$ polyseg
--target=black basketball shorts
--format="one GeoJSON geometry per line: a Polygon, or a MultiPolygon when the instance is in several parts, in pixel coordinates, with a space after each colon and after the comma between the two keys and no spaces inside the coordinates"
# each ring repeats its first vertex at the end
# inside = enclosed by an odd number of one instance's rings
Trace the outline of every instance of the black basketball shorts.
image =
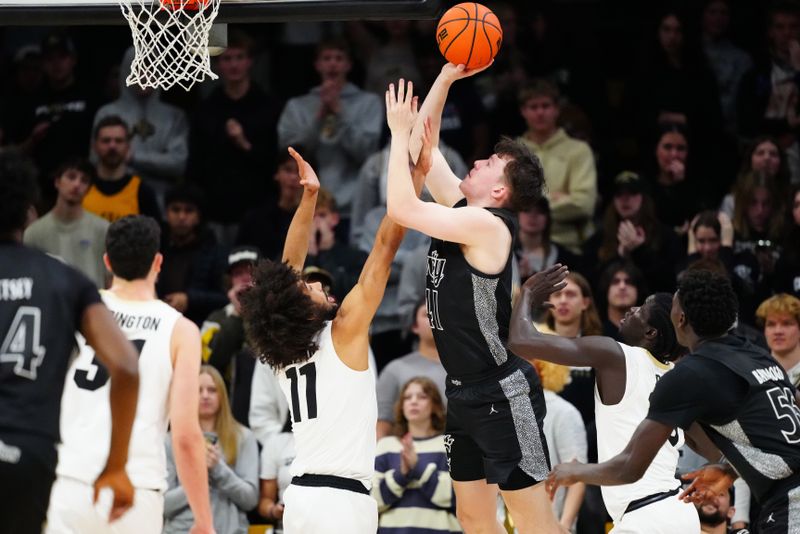
{"type": "Polygon", "coordinates": [[[57,453],[55,445],[52,441],[41,437],[0,431],[0,498],[0,534],[40,534],[46,517],[49,502],[51,487],[55,478],[55,468],[57,460],[57,453]]]}
{"type": "Polygon", "coordinates": [[[759,534],[792,534],[800,531],[800,476],[795,475],[792,477],[798,484],[793,488],[775,491],[773,496],[765,500],[761,509],[757,522],[759,534]]]}
{"type": "Polygon", "coordinates": [[[546,406],[539,378],[534,368],[521,358],[513,357],[497,368],[485,373],[459,377],[448,375],[446,387],[448,402],[447,420],[444,438],[451,478],[456,481],[469,481],[486,479],[488,483],[497,483],[502,490],[515,490],[531,486],[545,479],[550,471],[549,455],[543,428],[546,406]]]}

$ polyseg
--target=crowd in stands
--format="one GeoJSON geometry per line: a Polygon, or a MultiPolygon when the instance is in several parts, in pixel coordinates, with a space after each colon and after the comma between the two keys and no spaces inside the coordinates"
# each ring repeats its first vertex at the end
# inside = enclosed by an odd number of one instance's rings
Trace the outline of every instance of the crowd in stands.
{"type": "MultiPolygon", "coordinates": [[[[381,95],[388,83],[404,76],[423,97],[443,62],[435,45],[435,21],[246,24],[229,29],[228,48],[212,62],[220,80],[201,84],[188,93],[126,86],[132,55],[126,28],[0,28],[0,149],[24,152],[38,168],[44,197],[23,239],[77,267],[103,288],[109,281],[102,254],[107,224],[130,213],[150,215],[161,223],[163,263],[157,295],[203,328],[204,355],[199,413],[207,437],[209,476],[217,533],[246,532],[248,521],[280,523],[294,445],[286,404],[271,375],[248,348],[237,294],[251,282],[251,266],[261,258],[279,259],[287,228],[302,195],[297,166],[286,150],[291,145],[316,169],[322,183],[305,274],[340,300],[355,284],[386,207],[388,136],[381,95]]],[[[668,7],[661,2],[575,3],[553,0],[548,3],[489,2],[505,29],[503,46],[490,70],[454,85],[442,115],[441,151],[459,177],[503,135],[520,140],[543,161],[548,196],[519,216],[516,271],[518,282],[558,262],[571,267],[567,287],[552,296],[553,307],[541,319],[541,330],[564,336],[608,335],[619,339],[620,318],[654,291],[674,291],[677,277],[686,270],[709,269],[729,276],[740,299],[736,332],[769,349],[798,387],[800,377],[800,5],[791,1],[690,0],[668,7]]],[[[371,347],[378,375],[379,439],[373,495],[380,503],[382,532],[458,532],[443,445],[444,378],[423,300],[428,237],[409,231],[396,259],[385,297],[373,324],[371,347]]],[[[592,370],[540,365],[550,420],[544,423],[553,463],[597,459],[592,370]]],[[[553,502],[562,524],[580,533],[602,532],[606,514],[596,488],[575,485],[553,502]]],[[[187,532],[192,516],[172,468],[166,498],[166,532],[187,532]]],[[[755,516],[745,487],[727,504],[708,516],[743,527],[755,516]]]]}

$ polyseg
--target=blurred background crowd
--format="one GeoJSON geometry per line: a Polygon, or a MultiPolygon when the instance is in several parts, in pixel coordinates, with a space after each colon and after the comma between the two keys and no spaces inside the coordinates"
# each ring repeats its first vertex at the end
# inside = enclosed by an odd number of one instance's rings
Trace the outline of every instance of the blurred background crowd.
{"type": "MultiPolygon", "coordinates": [[[[259,510],[263,519],[279,519],[280,495],[292,453],[285,403],[266,373],[255,373],[239,314],[238,292],[250,283],[250,267],[260,258],[279,259],[288,224],[302,195],[296,164],[285,150],[293,145],[317,170],[322,186],[310,243],[307,277],[322,281],[338,300],[356,281],[385,210],[389,136],[381,97],[388,83],[404,76],[423,96],[444,63],[435,44],[435,21],[254,23],[230,28],[227,51],[213,60],[220,79],[166,93],[129,87],[124,82],[131,66],[130,32],[126,27],[0,27],[0,149],[23,151],[37,166],[43,195],[24,240],[72,263],[103,287],[109,281],[102,263],[104,233],[109,222],[128,214],[147,214],[161,221],[163,262],[158,295],[203,328],[204,358],[229,393],[233,417],[253,429],[264,452],[259,510]]],[[[519,218],[516,252],[519,282],[554,263],[566,263],[571,270],[568,286],[552,298],[554,308],[542,320],[553,333],[572,336],[603,334],[619,338],[619,319],[652,292],[674,290],[677,275],[688,269],[708,269],[729,275],[740,298],[738,332],[771,350],[796,384],[800,381],[800,6],[793,1],[705,0],[670,3],[633,1],[553,0],[549,2],[490,2],[504,29],[504,42],[492,68],[453,86],[442,119],[442,151],[458,176],[489,154],[500,135],[520,139],[543,161],[548,196],[519,218]]],[[[372,347],[379,378],[379,467],[376,495],[389,524],[407,507],[430,508],[430,519],[447,533],[453,508],[448,488],[437,488],[427,470],[414,467],[422,458],[447,471],[438,447],[423,441],[441,431],[443,375],[422,304],[428,237],[409,232],[394,265],[388,290],[372,328],[372,347]],[[416,409],[404,414],[405,403],[426,402],[427,420],[416,409]]],[[[551,432],[570,431],[570,448],[551,451],[557,461],[596,456],[591,371],[585,369],[539,371],[550,394],[547,406],[578,425],[551,425],[551,432]],[[562,413],[550,401],[571,403],[562,413]]],[[[581,532],[598,532],[606,520],[600,498],[591,490],[559,501],[564,522],[581,532]]],[[[254,500],[236,497],[242,513],[255,507],[254,500]]],[[[742,496],[737,525],[750,522],[742,496]]],[[[241,468],[258,469],[258,460],[241,468]]]]}

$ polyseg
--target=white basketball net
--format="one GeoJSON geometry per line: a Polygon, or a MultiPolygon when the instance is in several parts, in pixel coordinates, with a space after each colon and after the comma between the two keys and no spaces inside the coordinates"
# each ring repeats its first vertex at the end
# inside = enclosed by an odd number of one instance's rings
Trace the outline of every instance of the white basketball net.
{"type": "Polygon", "coordinates": [[[135,54],[130,74],[126,79],[127,85],[167,89],[177,84],[188,91],[196,82],[218,78],[211,70],[208,48],[211,26],[218,13],[220,0],[119,0],[123,15],[128,22],[132,32],[135,54]],[[196,8],[186,7],[193,3],[196,8]]]}

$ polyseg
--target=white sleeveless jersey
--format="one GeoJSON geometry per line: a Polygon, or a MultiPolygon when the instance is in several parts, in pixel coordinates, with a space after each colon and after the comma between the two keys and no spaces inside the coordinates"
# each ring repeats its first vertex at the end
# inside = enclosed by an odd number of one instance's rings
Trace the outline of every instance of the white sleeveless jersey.
{"type": "MultiPolygon", "coordinates": [[[[132,301],[120,299],[110,292],[102,291],[102,297],[126,336],[134,345],[139,353],[139,390],[137,410],[133,426],[126,469],[134,488],[166,490],[166,458],[164,445],[168,422],[168,400],[173,370],[170,349],[173,328],[181,314],[160,300],[132,301]]],[[[92,348],[79,336],[80,354],[72,364],[67,375],[61,406],[61,432],[62,442],[59,448],[58,474],[92,484],[104,467],[108,456],[111,435],[110,384],[107,372],[99,363],[92,348]]]]}
{"type": "Polygon", "coordinates": [[[332,339],[332,322],[328,322],[319,335],[319,350],[307,361],[284,368],[277,373],[279,384],[289,406],[296,446],[296,456],[291,468],[292,477],[307,474],[332,475],[360,480],[369,490],[374,471],[377,413],[376,384],[372,370],[356,371],[346,366],[335,352],[332,339]]]}
{"type": "MultiPolygon", "coordinates": [[[[598,462],[604,462],[622,452],[640,423],[646,418],[649,408],[649,398],[658,380],[672,368],[672,364],[664,364],[655,359],[646,349],[633,347],[620,343],[625,357],[626,373],[625,393],[621,401],[614,405],[603,405],[595,385],[595,411],[597,431],[598,462]]],[[[659,451],[641,479],[633,484],[601,487],[604,502],[610,515],[615,522],[619,521],[630,502],[657,493],[673,490],[681,485],[675,477],[680,448],[684,442],[683,431],[676,429],[659,451]]]]}

